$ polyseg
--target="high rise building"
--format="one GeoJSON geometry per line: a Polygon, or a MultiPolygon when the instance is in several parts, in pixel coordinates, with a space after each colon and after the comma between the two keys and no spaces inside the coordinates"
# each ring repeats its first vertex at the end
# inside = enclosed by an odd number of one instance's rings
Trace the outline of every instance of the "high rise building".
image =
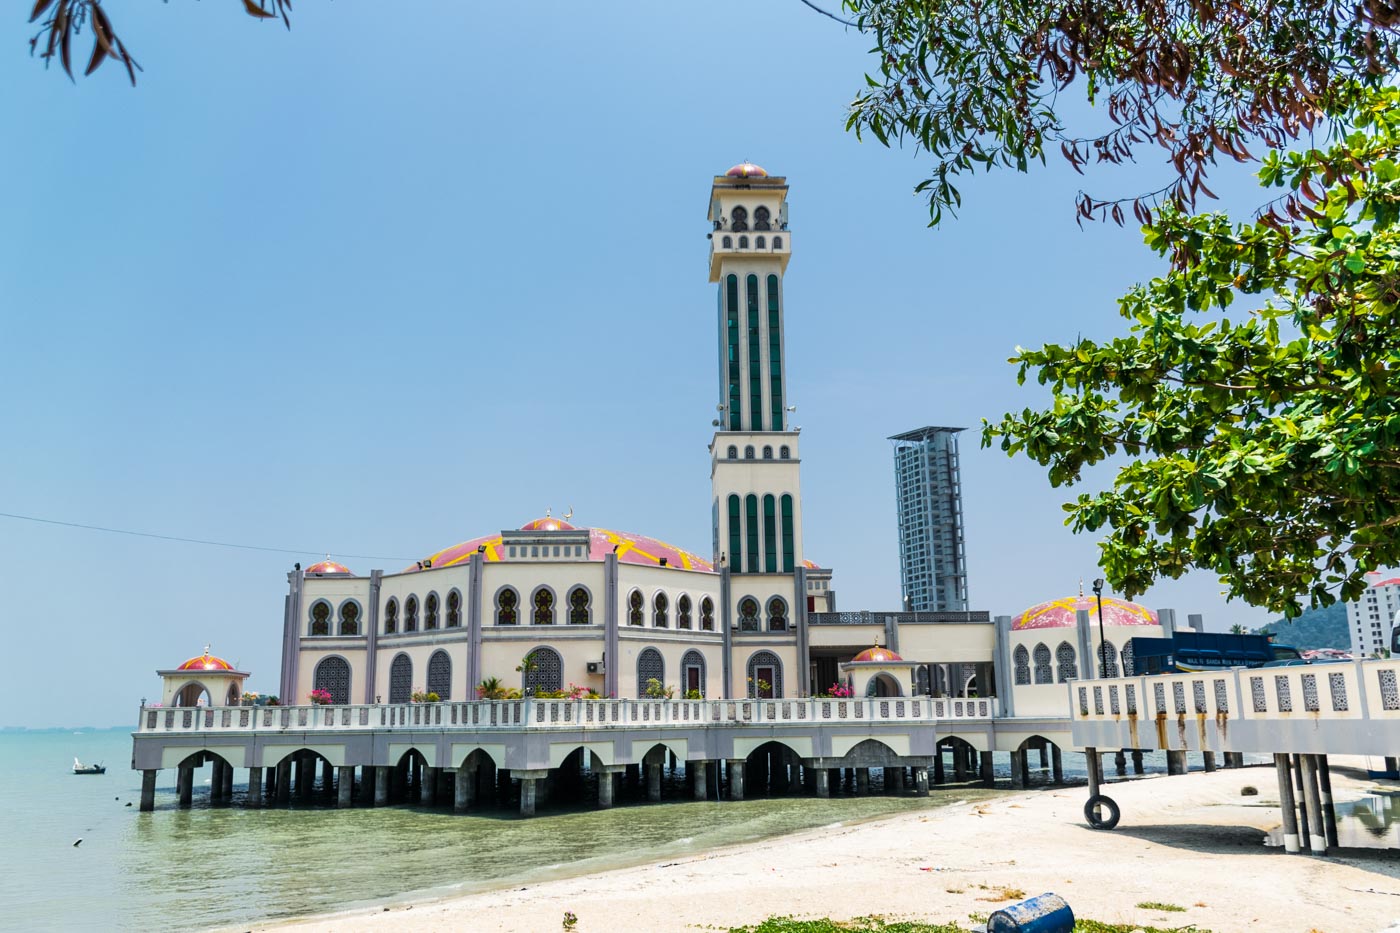
{"type": "Polygon", "coordinates": [[[1400,608],[1400,578],[1384,578],[1379,574],[1372,574],[1368,587],[1357,600],[1346,604],[1347,621],[1353,655],[1359,658],[1365,658],[1376,654],[1383,649],[1392,650],[1395,617],[1400,608]]]}
{"type": "Polygon", "coordinates": [[[894,450],[903,603],[906,611],[965,611],[968,607],[965,543],[957,436],[964,428],[928,426],[890,437],[894,450]]]}

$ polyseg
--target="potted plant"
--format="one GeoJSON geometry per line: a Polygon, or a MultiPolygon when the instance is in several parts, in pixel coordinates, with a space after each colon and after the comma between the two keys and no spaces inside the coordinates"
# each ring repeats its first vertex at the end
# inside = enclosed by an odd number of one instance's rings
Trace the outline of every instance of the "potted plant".
{"type": "Polygon", "coordinates": [[[482,680],[476,687],[476,694],[479,699],[490,700],[497,700],[505,698],[506,689],[500,679],[495,677],[489,677],[482,680]]]}
{"type": "Polygon", "coordinates": [[[318,688],[311,691],[308,695],[308,699],[312,705],[322,706],[331,704],[332,700],[332,696],[330,692],[323,688],[318,688]]]}

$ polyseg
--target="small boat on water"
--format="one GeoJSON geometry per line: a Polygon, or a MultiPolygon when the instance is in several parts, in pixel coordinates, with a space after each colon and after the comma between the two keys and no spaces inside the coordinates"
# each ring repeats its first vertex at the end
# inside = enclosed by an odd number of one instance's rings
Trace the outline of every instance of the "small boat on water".
{"type": "Polygon", "coordinates": [[[73,774],[86,775],[95,775],[105,774],[105,766],[101,764],[84,765],[75,757],[73,765],[73,774]]]}

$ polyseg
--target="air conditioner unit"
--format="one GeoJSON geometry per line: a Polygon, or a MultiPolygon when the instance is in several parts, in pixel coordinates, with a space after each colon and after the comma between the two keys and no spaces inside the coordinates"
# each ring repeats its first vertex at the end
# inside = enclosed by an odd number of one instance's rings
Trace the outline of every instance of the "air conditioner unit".
{"type": "Polygon", "coordinates": [[[601,661],[591,661],[587,663],[587,672],[590,674],[601,674],[605,672],[605,662],[601,661]]]}

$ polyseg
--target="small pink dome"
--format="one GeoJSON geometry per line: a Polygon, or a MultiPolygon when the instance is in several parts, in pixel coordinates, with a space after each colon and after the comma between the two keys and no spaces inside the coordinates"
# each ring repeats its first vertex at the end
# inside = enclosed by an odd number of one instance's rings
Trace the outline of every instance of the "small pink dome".
{"type": "Polygon", "coordinates": [[[546,517],[530,521],[520,528],[524,531],[572,531],[577,530],[576,526],[557,518],[546,517]]]}
{"type": "Polygon", "coordinates": [[[223,659],[211,655],[206,651],[203,655],[189,659],[179,666],[176,670],[185,671],[234,671],[233,665],[223,659]]]}
{"type": "Polygon", "coordinates": [[[768,174],[765,169],[753,163],[745,161],[732,167],[724,174],[729,177],[739,177],[743,178],[752,177],[767,177],[768,174]]]}
{"type": "Polygon", "coordinates": [[[325,560],[312,565],[305,570],[306,575],[328,575],[335,574],[352,575],[351,571],[343,565],[330,560],[325,560]]]}
{"type": "Polygon", "coordinates": [[[884,647],[875,646],[862,651],[853,658],[851,662],[898,662],[903,660],[898,654],[884,647]]]}

